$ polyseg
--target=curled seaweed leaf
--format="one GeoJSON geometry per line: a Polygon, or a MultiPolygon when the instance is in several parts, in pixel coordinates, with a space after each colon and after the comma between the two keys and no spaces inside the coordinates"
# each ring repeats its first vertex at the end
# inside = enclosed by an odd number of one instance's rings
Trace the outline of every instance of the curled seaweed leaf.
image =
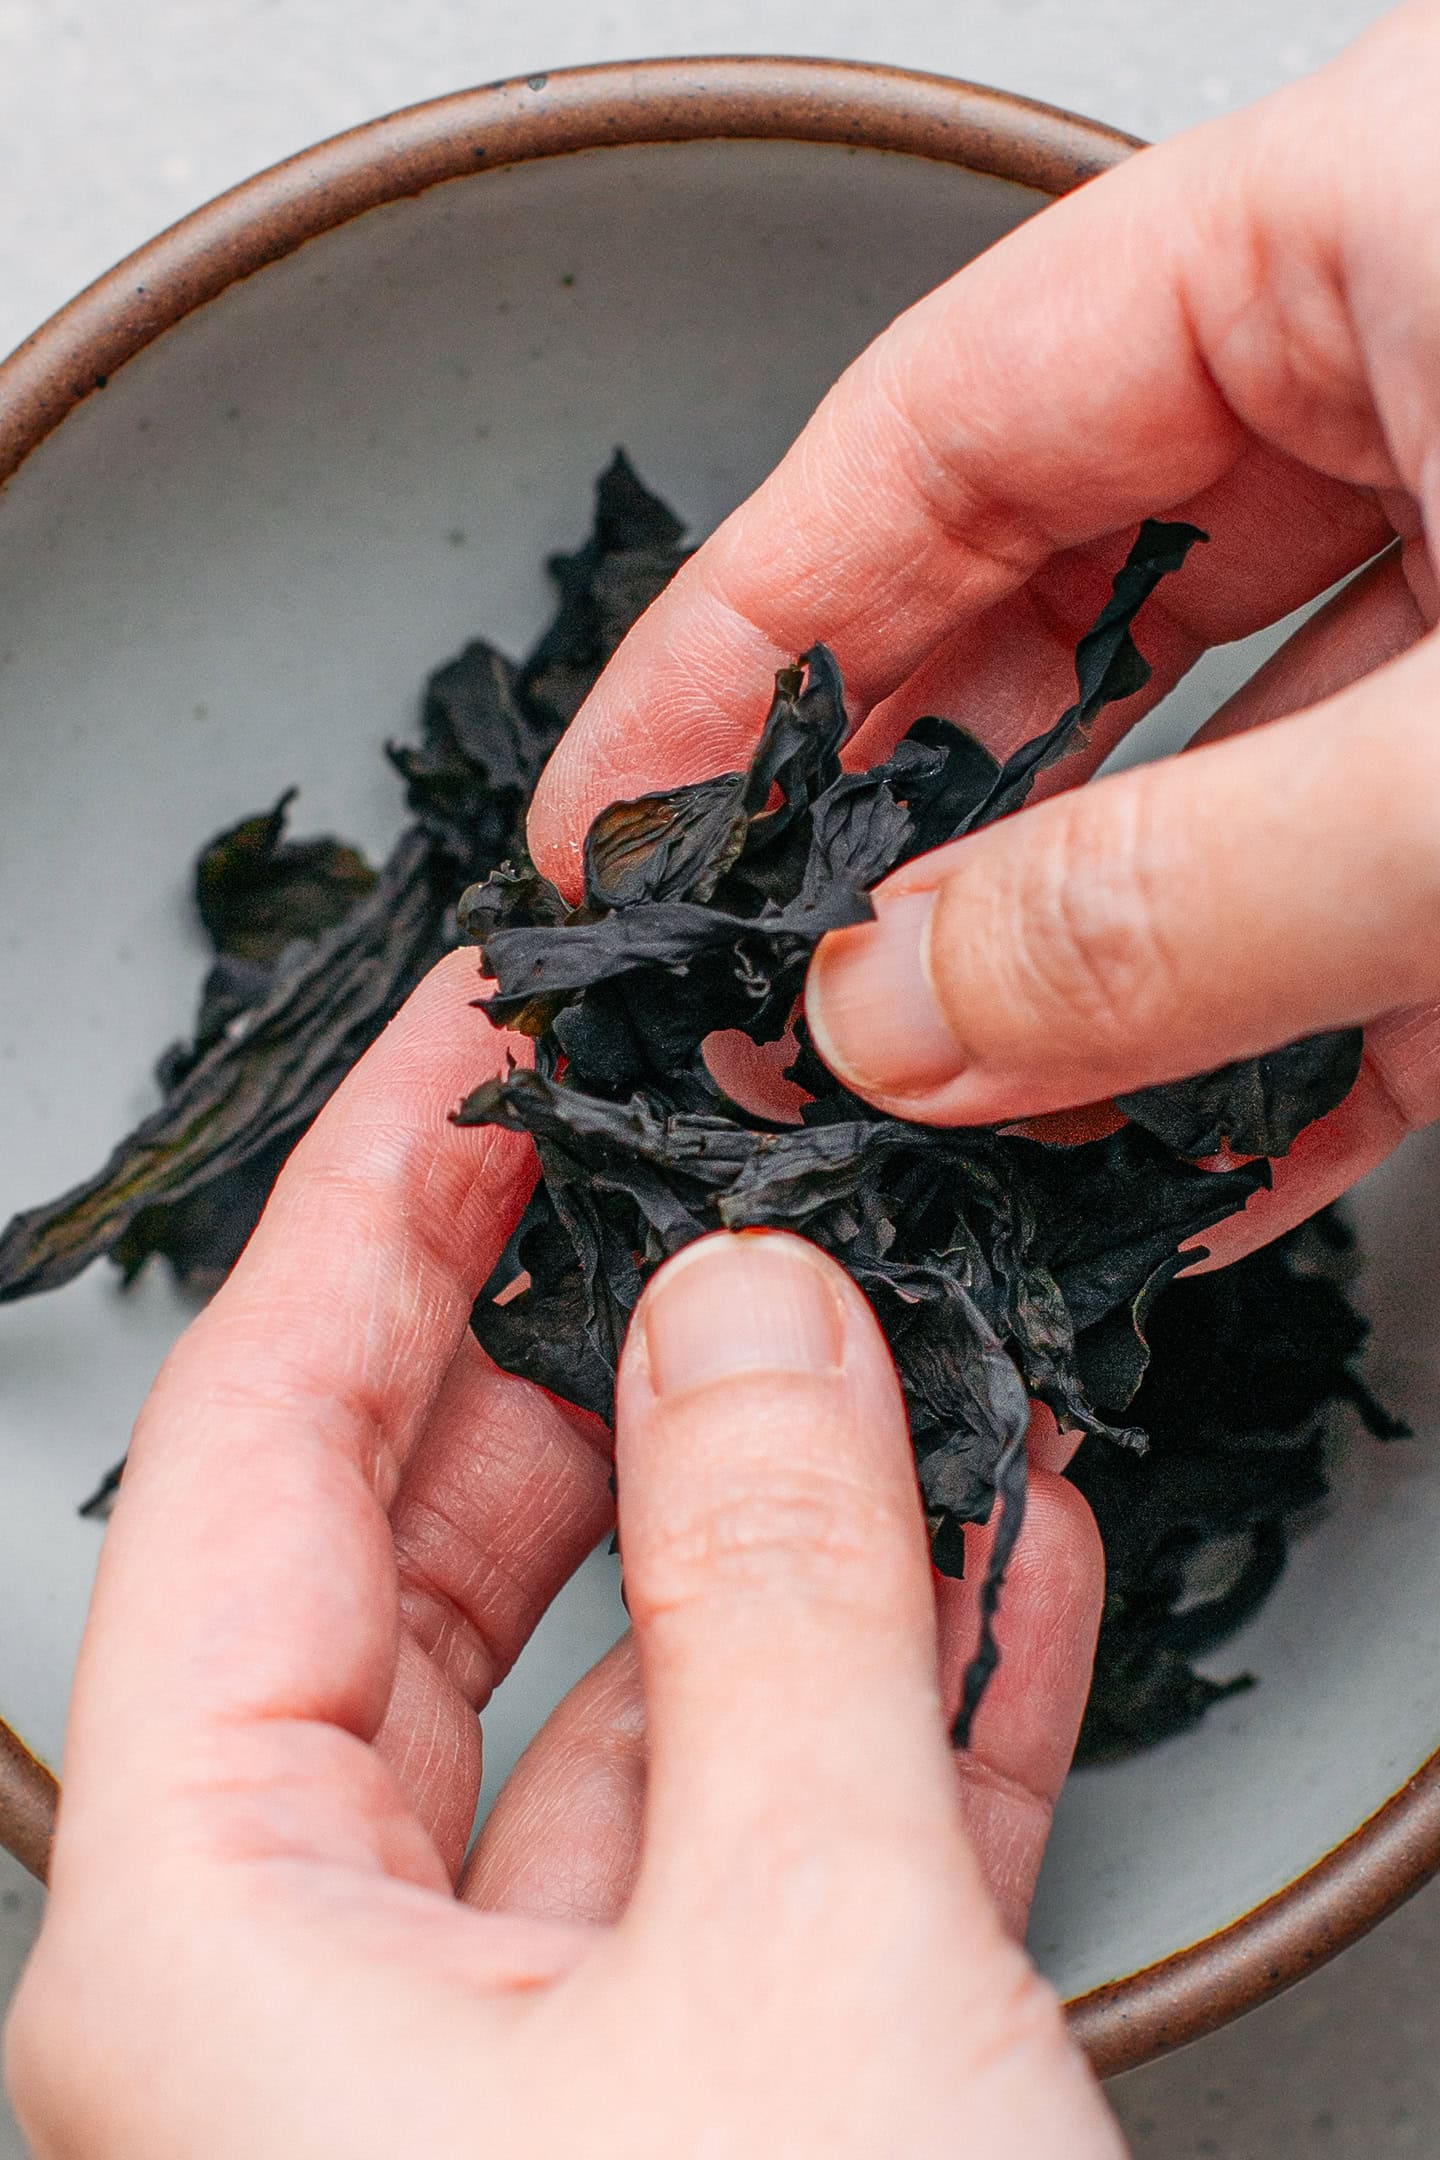
{"type": "MultiPolygon", "coordinates": [[[[606,1306],[606,1251],[622,1256],[614,1306],[628,1311],[647,1272],[707,1229],[771,1225],[801,1231],[845,1266],[871,1299],[900,1373],[937,1567],[960,1571],[964,1524],[996,1519],[979,1600],[980,1644],[965,1678],[955,1734],[965,1743],[998,1656],[994,1620],[1024,1509],[1026,1432],[1032,1395],[1096,1446],[1140,1450],[1144,1432],[1118,1422],[1146,1375],[1151,1308],[1200,1250],[1192,1241],[1269,1181],[1266,1160],[1207,1170],[1185,1144],[1214,1109],[1202,1081],[1150,1092],[1138,1121],[1076,1148],[1055,1148],[1012,1134],[930,1128],[882,1116],[839,1086],[803,1041],[793,1073],[812,1093],[799,1125],[780,1129],[720,1096],[702,1060],[705,1037],[722,1027],[771,1041],[790,1023],[805,964],[820,934],[867,919],[871,885],[913,854],[1020,807],[1040,770],[1074,746],[1104,704],[1133,695],[1150,673],[1131,636],[1136,611],[1202,535],[1191,525],[1144,525],[1099,618],[1077,650],[1077,701],[1002,767],[962,729],[922,719],[885,764],[857,774],[841,770],[846,704],[834,658],[819,645],[782,671],[749,768],[605,809],[586,841],[584,905],[570,913],[538,908],[514,874],[466,896],[461,908],[497,988],[484,1009],[538,1037],[549,1070],[487,1082],[459,1110],[460,1123],[502,1123],[535,1136],[543,1170],[523,1294],[476,1310],[476,1331],[495,1353],[609,1414],[607,1333],[589,1324],[567,1367],[555,1348],[579,1296],[590,1314],[606,1306]]],[[[1299,1047],[1268,1067],[1265,1136],[1305,1123],[1331,1102],[1341,1060],[1332,1049],[1299,1047]]]]}

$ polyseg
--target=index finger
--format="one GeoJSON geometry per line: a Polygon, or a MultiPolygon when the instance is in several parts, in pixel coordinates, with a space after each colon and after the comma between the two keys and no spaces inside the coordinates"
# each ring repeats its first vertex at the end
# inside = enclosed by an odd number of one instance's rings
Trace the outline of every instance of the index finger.
{"type": "Polygon", "coordinates": [[[531,848],[550,876],[573,887],[587,824],[608,801],[740,764],[760,727],[770,672],[818,638],[836,650],[859,717],[925,667],[957,629],[994,609],[1044,568],[1158,513],[1185,509],[1217,538],[1175,581],[1185,596],[1189,654],[1273,619],[1375,551],[1390,530],[1374,501],[1350,489],[1419,489],[1435,401],[1422,364],[1412,380],[1397,338],[1370,352],[1352,299],[1367,226],[1384,221],[1386,248],[1365,250],[1366,314],[1380,329],[1402,309],[1423,363],[1426,331],[1406,297],[1428,280],[1423,217],[1407,227],[1403,208],[1440,162],[1425,119],[1440,69],[1434,10],[1403,8],[1324,74],[1245,112],[1143,153],[1023,226],[901,317],[842,377],[772,477],[700,550],[626,641],[549,766],[531,814],[531,848]]]}
{"type": "Polygon", "coordinates": [[[296,1737],[304,1725],[369,1740],[385,1712],[397,1648],[397,1582],[386,1508],[467,1324],[472,1303],[522,1208],[533,1174],[529,1145],[508,1134],[453,1130],[446,1113],[483,1070],[504,1063],[506,1041],[470,1012],[475,959],[456,953],[433,971],[337,1093],[287,1163],[260,1225],[227,1284],[173,1350],[142,1413],[102,1560],[72,1703],[58,1869],[127,1829],[141,1839],[160,1836],[164,1801],[216,1775],[226,1738],[246,1729],[296,1737]]]}

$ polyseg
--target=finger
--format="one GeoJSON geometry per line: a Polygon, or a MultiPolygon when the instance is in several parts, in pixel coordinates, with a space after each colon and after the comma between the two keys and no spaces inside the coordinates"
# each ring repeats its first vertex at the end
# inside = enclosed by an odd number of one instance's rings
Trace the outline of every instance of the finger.
{"type": "Polygon", "coordinates": [[[141,1418],[125,1487],[107,1538],[78,1675],[67,1752],[67,1802],[58,1865],[104,1864],[119,1837],[154,1847],[185,1808],[239,1841],[277,1839],[434,1876],[437,1862],[368,1747],[389,1699],[396,1655],[398,1595],[387,1511],[482,1283],[516,1219],[533,1176],[528,1148],[507,1134],[452,1129],[446,1112],[469,1084],[503,1064],[507,1044],[468,1009],[475,985],[474,959],[458,954],[436,968],[337,1093],[288,1162],[261,1223],[229,1282],[172,1353],[141,1418]]]}
{"type": "MultiPolygon", "coordinates": [[[[1223,739],[1323,700],[1409,648],[1424,632],[1425,625],[1398,542],[1305,622],[1270,659],[1198,732],[1194,744],[1223,739]]],[[[780,1077],[795,1055],[792,1035],[781,1045],[754,1046],[739,1032],[711,1039],[706,1049],[707,1064],[733,1097],[770,1115],[794,1119],[803,1096],[780,1077]]],[[[924,690],[912,701],[910,687],[871,717],[850,748],[858,763],[885,754],[919,709],[945,701],[924,690]],[[904,706],[897,723],[890,715],[897,703],[904,706]]],[[[1113,748],[1112,735],[1098,728],[1082,751],[1040,777],[1053,783],[1050,793],[1075,785],[1113,748]]],[[[1019,652],[1007,654],[987,689],[986,712],[993,712],[1019,652]]],[[[1091,1135],[1054,1130],[1044,1136],[1062,1141],[1091,1135]]],[[[1040,723],[1038,713],[1024,722],[1016,741],[1040,723]]]]}
{"type": "Polygon", "coordinates": [[[598,1422],[567,1413],[543,1390],[498,1370],[472,1337],[461,1342],[392,1512],[401,1626],[395,1682],[375,1747],[393,1769],[403,1795],[454,1875],[458,1871],[471,1832],[481,1775],[481,1729],[477,1717],[510,1670],[551,1600],[614,1522],[609,1441],[598,1422]]]}
{"type": "Polygon", "coordinates": [[[995,1122],[1085,1103],[1260,1052],[1314,1030],[1366,1021],[1440,991],[1434,931],[1439,860],[1432,827],[1440,751],[1430,718],[1440,686],[1440,648],[1428,640],[1311,712],[1064,795],[905,866],[878,890],[876,922],[823,940],[810,972],[805,1009],[818,1048],[842,1079],[873,1102],[904,1116],[942,1123],[995,1122]]]}
{"type": "Polygon", "coordinates": [[[488,1910],[540,1918],[604,1924],[616,1921],[627,1904],[638,1867],[646,1774],[644,1713],[634,1643],[627,1634],[566,1697],[525,1752],[499,1794],[464,1873],[460,1894],[467,1903],[488,1910]]]}
{"type": "MultiPolygon", "coordinates": [[[[976,1719],[970,1747],[954,1753],[964,1823],[991,1895],[1014,1936],[1023,1935],[1058,1795],[1070,1766],[1089,1690],[1104,1587],[1104,1554],[1092,1514],[1077,1489],[1052,1471],[1031,1469],[1024,1528],[1008,1568],[996,1629],[1001,1658],[976,1719]]],[[[978,1640],[977,1586],[982,1579],[992,1532],[986,1525],[966,1531],[966,1580],[937,1579],[942,1693],[948,1717],[959,1707],[963,1677],[978,1640]]]]}
{"type": "Polygon", "coordinates": [[[1083,1440],[1083,1434],[1061,1430],[1054,1412],[1046,1405],[1032,1399],[1026,1439],[1027,1457],[1031,1470],[1065,1470],[1083,1440]]]}
{"type": "MultiPolygon", "coordinates": [[[[1367,1028],[1365,1056],[1358,1081],[1342,1106],[1303,1132],[1286,1157],[1273,1163],[1273,1185],[1255,1196],[1242,1212],[1204,1234],[1209,1257],[1201,1270],[1229,1264],[1301,1222],[1337,1198],[1388,1156],[1403,1137],[1440,1116],[1440,1008],[1385,1014],[1367,1028]]],[[[1326,699],[1412,646],[1424,632],[1427,618],[1415,596],[1423,584],[1397,544],[1309,619],[1198,733],[1195,743],[1223,740],[1326,699]]]]}
{"type": "MultiPolygon", "coordinates": [[[[1303,1133],[1286,1157],[1272,1164],[1273,1182],[1238,1214],[1203,1234],[1209,1258],[1200,1269],[1229,1265],[1335,1200],[1389,1155],[1402,1138],[1440,1116],[1440,1007],[1386,1014],[1368,1028],[1360,1078],[1343,1104],[1303,1133]]],[[[1424,584],[1397,544],[1310,617],[1263,666],[1197,733],[1195,744],[1224,740],[1328,698],[1408,649],[1425,633],[1426,615],[1415,595],[1424,584]]]]}
{"type": "MultiPolygon", "coordinates": [[[[1002,1655],[969,1748],[954,1755],[963,1815],[987,1887],[1013,1934],[1023,1932],[1058,1793],[1068,1770],[1086,1701],[1103,1589],[1104,1561],[1093,1518],[1076,1488],[1044,1470],[1032,1470],[1025,1530],[1011,1562],[997,1630],[1002,1655]]],[[[481,1907],[551,1918],[612,1923],[627,1905],[638,1866],[645,1784],[644,1719],[633,1641],[627,1636],[565,1701],[528,1749],[497,1801],[463,1879],[462,1896],[481,1907]]],[[[983,1573],[990,1530],[967,1532],[967,1580],[936,1579],[944,1716],[952,1719],[977,1632],[975,1588],[983,1573]]]]}
{"type": "MultiPolygon", "coordinates": [[[[1205,1234],[1206,1267],[1226,1265],[1294,1226],[1347,1190],[1388,1155],[1403,1137],[1440,1115],[1440,1012],[1426,1008],[1385,1015],[1367,1029],[1366,1055],[1358,1083],[1341,1108],[1303,1133],[1287,1157],[1275,1164],[1272,1189],[1255,1195],[1244,1211],[1205,1234]]],[[[1323,700],[1409,648],[1424,632],[1425,618],[1415,598],[1416,576],[1395,548],[1357,578],[1307,621],[1201,730],[1196,742],[1223,740],[1323,700]]]]}
{"type": "MultiPolygon", "coordinates": [[[[1402,1136],[1440,1114],[1440,1014],[1420,1012],[1386,1015],[1369,1027],[1360,1079],[1343,1105],[1303,1133],[1287,1157],[1273,1164],[1273,1185],[1252,1198],[1243,1211],[1204,1234],[1210,1258],[1202,1267],[1226,1265],[1299,1223],[1345,1191],[1389,1154],[1402,1136]]],[[[1424,633],[1426,618],[1414,594],[1420,581],[1397,544],[1308,619],[1246,684],[1199,730],[1195,743],[1224,740],[1328,698],[1405,651],[1424,633]]],[[[1050,1138],[1086,1137],[1052,1131],[1050,1138]]]]}
{"type": "MultiPolygon", "coordinates": [[[[1355,568],[1391,537],[1387,516],[1370,496],[1341,487],[1278,453],[1254,444],[1235,471],[1181,507],[1180,513],[1212,537],[1146,604],[1137,631],[1152,676],[1141,692],[1102,710],[1078,750],[1039,776],[1035,799],[1076,784],[1099,766],[1130,729],[1174,688],[1204,651],[1267,627],[1355,568]],[[1275,549],[1274,534],[1295,520],[1306,535],[1299,548],[1275,549]]],[[[951,632],[900,687],[871,711],[846,750],[846,764],[862,767],[886,757],[917,718],[932,712],[961,721],[1002,759],[1047,728],[1075,698],[1075,647],[1101,611],[1132,537],[1126,532],[1059,555],[1041,566],[1024,586],[951,632]]]]}
{"type": "Polygon", "coordinates": [[[1321,703],[1407,650],[1426,632],[1426,619],[1416,599],[1404,554],[1398,542],[1318,609],[1278,649],[1195,733],[1194,747],[1226,739],[1321,703]]]}
{"type": "MultiPolygon", "coordinates": [[[[1147,151],[1028,222],[906,313],[845,373],[772,478],[711,538],[628,640],[543,779],[531,821],[532,844],[552,876],[573,876],[586,823],[606,800],[731,766],[758,724],[755,686],[802,645],[821,636],[835,648],[860,713],[896,691],[954,631],[1020,587],[1049,559],[1232,484],[1211,502],[1240,514],[1256,446],[1314,469],[1325,481],[1426,496],[1440,322],[1413,297],[1430,289],[1428,222],[1396,205],[1395,171],[1409,172],[1405,200],[1440,159],[1424,119],[1440,66],[1429,10],[1401,9],[1327,70],[1254,108],[1147,151]],[[1356,246],[1355,233],[1384,228],[1386,247],[1356,246]]],[[[1258,593],[1286,556],[1309,547],[1305,503],[1278,489],[1247,574],[1258,593]]]]}
{"type": "Polygon", "coordinates": [[[801,1838],[818,1865],[879,1841],[960,1861],[954,1790],[938,1692],[934,1607],[926,1542],[898,1382],[878,1327],[860,1292],[834,1263],[804,1242],[777,1234],[716,1234],[689,1247],[662,1269],[642,1299],[623,1355],[616,1411],[621,1538],[651,1739],[643,1895],[692,1904],[723,1889],[732,1913],[772,1891],[801,1838]]]}
{"type": "MultiPolygon", "coordinates": [[[[956,566],[954,591],[930,609],[928,636],[902,645],[896,609],[879,604],[847,627],[839,599],[860,568],[836,556],[834,600],[796,599],[792,570],[799,506],[783,499],[789,461],[695,555],[628,636],[547,765],[527,819],[535,861],[565,890],[578,894],[583,838],[594,816],[609,803],[744,765],[760,735],[775,670],[819,638],[838,652],[856,731],[844,762],[859,768],[887,755],[916,718],[932,711],[960,721],[1002,758],[1051,723],[1074,699],[1075,646],[1100,611],[1142,511],[1119,528],[1001,575],[995,564],[956,566]],[[757,632],[747,614],[763,609],[772,629],[757,632]]],[[[1394,536],[1374,496],[1333,481],[1262,445],[1249,445],[1217,480],[1191,496],[1149,503],[1197,524],[1212,537],[1147,605],[1139,632],[1152,675],[1145,689],[1102,714],[1086,746],[1040,782],[1041,794],[1083,776],[1179,682],[1203,651],[1269,626],[1363,563],[1394,536]]],[[[877,464],[894,456],[889,445],[873,451],[877,464]]]]}
{"type": "MultiPolygon", "coordinates": [[[[1398,542],[1307,620],[1268,661],[1198,732],[1194,744],[1223,739],[1322,700],[1407,649],[1424,633],[1425,621],[1414,595],[1412,578],[1398,542]]],[[[957,710],[947,671],[975,667],[988,723],[1002,710],[1006,684],[1023,678],[1023,654],[1044,637],[1044,617],[1038,616],[1015,647],[988,648],[992,617],[983,619],[978,637],[967,632],[940,656],[941,665],[917,686],[914,682],[872,714],[847,751],[847,761],[860,765],[886,754],[916,715],[926,709],[957,710]]],[[[782,1075],[796,1053],[791,1035],[780,1045],[755,1045],[738,1030],[708,1042],[705,1057],[716,1078],[735,1099],[776,1118],[795,1119],[802,1096],[782,1075]]],[[[1099,723],[1081,751],[1041,775],[1037,795],[1064,790],[1083,780],[1105,757],[1127,725],[1134,701],[1126,701],[1113,728],[1099,723]]],[[[1012,734],[990,725],[991,747],[1011,749],[1042,723],[1044,705],[1022,717],[1012,734]]],[[[1073,660],[1055,638],[1055,664],[1073,670],[1073,660]]],[[[1059,696],[1059,676],[1044,695],[1052,701],[1059,696]]],[[[991,615],[1004,618],[1017,603],[1005,603],[991,615]]],[[[1162,657],[1156,677],[1167,677],[1166,660],[1162,657]]],[[[1055,1140],[1090,1135],[1049,1133],[1055,1140]]]]}

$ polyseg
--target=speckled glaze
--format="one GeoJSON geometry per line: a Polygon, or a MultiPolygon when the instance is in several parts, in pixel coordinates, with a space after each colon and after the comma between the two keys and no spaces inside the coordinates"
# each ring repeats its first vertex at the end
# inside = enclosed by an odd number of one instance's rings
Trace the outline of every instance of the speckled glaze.
{"type": "Polygon", "coordinates": [[[982,86],[876,66],[803,60],[707,57],[572,69],[499,82],[412,107],[319,144],[233,189],[173,227],[88,289],[16,350],[0,374],[0,483],[81,400],[162,332],[232,284],[368,210],[475,173],[596,147],[728,138],[838,144],[932,158],[1059,196],[1141,145],[1132,137],[1044,105],[982,86]]]}
{"type": "Polygon", "coordinates": [[[1439,1752],[1350,1838],[1294,1882],[1229,1927],[1164,1960],[1069,2002],[1072,2027],[1100,2076],[1118,2074],[1181,2047],[1292,1986],[1376,1925],[1440,1870],[1440,1758],[1439,1752]]]}
{"type": "MultiPolygon", "coordinates": [[[[725,58],[592,68],[499,83],[410,109],[320,145],[246,183],[173,228],[90,288],[0,366],[0,484],[9,480],[75,414],[142,352],[237,286],[325,235],[449,182],[469,190],[537,161],[664,144],[804,144],[928,160],[1034,192],[1016,215],[1110,167],[1137,145],[1107,128],[988,89],[873,67],[798,61],[725,58]]],[[[1440,1756],[1433,1756],[1326,1854],[1229,1924],[1138,1970],[1079,1992],[1069,2006],[1079,2035],[1102,2071],[1121,2070],[1185,2042],[1272,1994],[1363,1933],[1440,1865],[1440,1756]]],[[[42,1874],[58,1794],[53,1776],[9,1729],[0,1726],[0,1840],[42,1874]]],[[[175,845],[182,855],[201,827],[186,826],[175,845]]]]}
{"type": "Polygon", "coordinates": [[[0,1842],[38,1878],[45,1879],[58,1799],[58,1786],[53,1776],[30,1752],[7,1725],[0,1721],[0,1842]]]}

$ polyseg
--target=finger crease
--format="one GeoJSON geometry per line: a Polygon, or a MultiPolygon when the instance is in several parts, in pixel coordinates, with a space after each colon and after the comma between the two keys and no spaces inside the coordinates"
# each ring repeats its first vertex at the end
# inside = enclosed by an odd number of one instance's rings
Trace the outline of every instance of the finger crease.
{"type": "Polygon", "coordinates": [[[963,1785],[985,1790],[1011,1810],[1037,1816],[1046,1824],[1053,1812],[1053,1802],[983,1756],[965,1749],[957,1749],[954,1754],[955,1768],[963,1785]]]}
{"type": "Polygon", "coordinates": [[[482,1710],[513,1662],[490,1627],[433,1574],[411,1549],[397,1549],[397,1565],[405,1621],[415,1643],[476,1710],[482,1710]]]}

